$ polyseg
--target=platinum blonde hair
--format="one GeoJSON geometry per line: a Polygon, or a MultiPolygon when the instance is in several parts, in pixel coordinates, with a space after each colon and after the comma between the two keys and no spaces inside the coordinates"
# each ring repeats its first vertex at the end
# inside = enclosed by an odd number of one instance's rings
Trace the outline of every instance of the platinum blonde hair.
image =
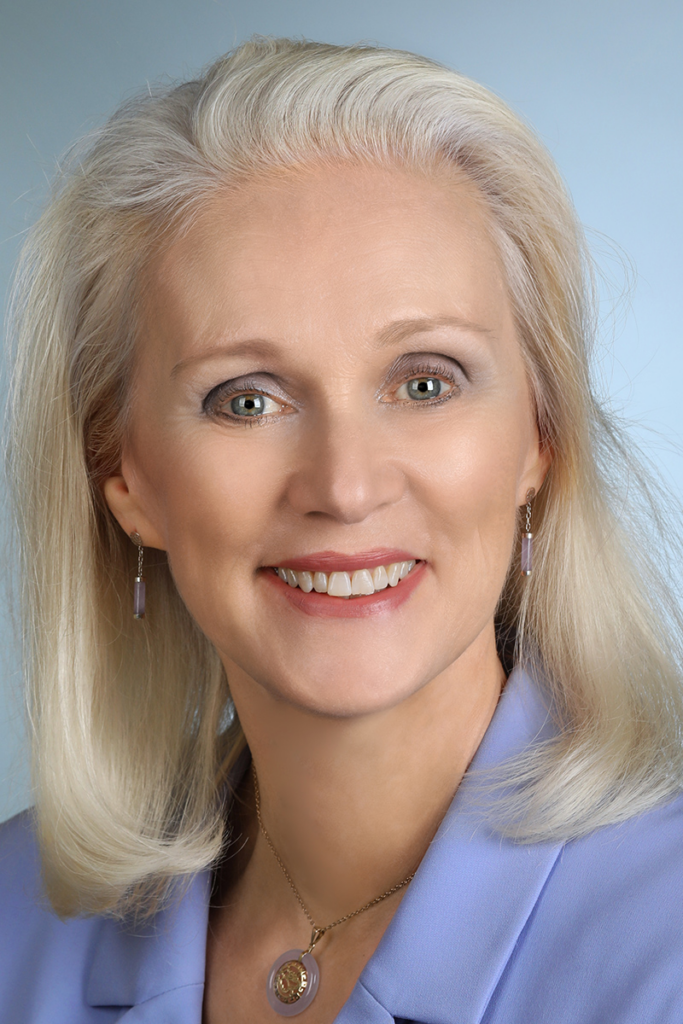
{"type": "Polygon", "coordinates": [[[649,555],[644,537],[657,523],[657,500],[636,501],[639,485],[647,482],[623,438],[596,399],[588,370],[593,326],[590,265],[580,228],[556,168],[537,138],[496,96],[471,80],[417,55],[372,47],[343,47],[285,40],[254,39],[211,66],[201,78],[127,102],[78,152],[25,245],[11,308],[16,350],[11,406],[10,459],[22,556],[23,606],[37,820],[48,894],[58,913],[151,911],[175,879],[203,869],[219,856],[224,827],[220,781],[244,743],[218,656],[184,608],[162,552],[146,571],[154,606],[144,623],[133,622],[130,609],[136,550],[104,506],[100,484],[118,468],[130,387],[141,267],[222,187],[268,169],[319,160],[379,161],[426,169],[449,164],[476,184],[489,207],[508,282],[543,439],[554,451],[553,465],[535,506],[535,574],[523,580],[513,562],[500,602],[497,627],[501,643],[514,642],[516,659],[541,666],[561,727],[558,738],[510,764],[500,826],[524,842],[575,837],[643,811],[681,787],[681,614],[670,586],[649,555]]]}

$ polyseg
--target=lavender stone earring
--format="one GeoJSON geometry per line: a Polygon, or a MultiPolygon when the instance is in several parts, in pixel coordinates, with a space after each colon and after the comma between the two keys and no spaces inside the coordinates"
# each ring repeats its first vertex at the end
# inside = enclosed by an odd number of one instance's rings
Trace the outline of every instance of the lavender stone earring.
{"type": "Polygon", "coordinates": [[[525,532],[522,537],[521,556],[521,574],[525,576],[531,576],[532,569],[533,535],[531,531],[532,501],[535,496],[535,489],[531,488],[527,491],[526,498],[526,507],[525,532]]]}
{"type": "Polygon", "coordinates": [[[146,588],[146,581],[142,574],[144,549],[142,539],[136,531],[130,534],[131,541],[138,546],[138,558],[137,575],[134,582],[134,588],[133,611],[134,618],[139,620],[145,618],[146,588]]]}

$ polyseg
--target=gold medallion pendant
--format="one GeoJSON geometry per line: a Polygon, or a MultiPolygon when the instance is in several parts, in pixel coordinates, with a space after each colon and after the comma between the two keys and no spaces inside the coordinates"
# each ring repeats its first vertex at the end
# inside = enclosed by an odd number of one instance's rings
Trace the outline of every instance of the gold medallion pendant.
{"type": "Polygon", "coordinates": [[[270,1005],[281,1016],[294,1016],[308,1007],[317,993],[319,981],[319,971],[317,963],[310,952],[294,948],[279,956],[272,966],[267,983],[267,995],[270,1005]]]}
{"type": "Polygon", "coordinates": [[[311,953],[319,941],[327,932],[369,910],[408,885],[415,875],[416,869],[400,882],[353,911],[322,927],[316,925],[263,823],[261,812],[259,784],[255,766],[252,761],[255,808],[260,831],[280,867],[309,923],[312,928],[310,944],[306,950],[295,949],[287,951],[277,958],[271,968],[266,985],[267,998],[272,1009],[281,1016],[294,1016],[306,1009],[314,999],[319,986],[319,968],[311,953]]]}
{"type": "Polygon", "coordinates": [[[280,1001],[287,1004],[295,1003],[303,996],[309,984],[309,976],[302,962],[298,960],[287,960],[279,969],[274,976],[275,994],[280,1001]]]}

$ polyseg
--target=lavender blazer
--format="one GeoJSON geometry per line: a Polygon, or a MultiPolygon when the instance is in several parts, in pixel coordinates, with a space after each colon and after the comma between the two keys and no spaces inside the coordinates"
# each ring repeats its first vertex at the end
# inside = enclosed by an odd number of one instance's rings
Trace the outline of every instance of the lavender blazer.
{"type": "MultiPolygon", "coordinates": [[[[683,797],[627,822],[565,844],[514,845],[489,831],[475,816],[461,788],[388,929],[336,1020],[338,1024],[391,1024],[395,1021],[425,1024],[683,1024],[683,797]]],[[[101,917],[60,921],[49,911],[41,894],[38,861],[28,812],[0,826],[0,1021],[4,1024],[201,1024],[210,873],[198,875],[180,901],[140,929],[101,917]]],[[[489,767],[553,733],[543,699],[527,674],[517,669],[511,676],[473,765],[489,767]]]]}

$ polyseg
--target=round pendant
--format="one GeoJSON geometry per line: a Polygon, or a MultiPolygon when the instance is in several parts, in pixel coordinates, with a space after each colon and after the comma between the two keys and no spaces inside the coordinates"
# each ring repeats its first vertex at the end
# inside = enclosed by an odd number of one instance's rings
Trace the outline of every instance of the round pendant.
{"type": "Polygon", "coordinates": [[[293,1016],[299,1014],[309,1006],[317,992],[319,981],[319,968],[313,956],[297,948],[284,953],[276,959],[270,971],[267,982],[267,998],[272,1008],[279,1014],[285,1016],[293,1016]]]}

